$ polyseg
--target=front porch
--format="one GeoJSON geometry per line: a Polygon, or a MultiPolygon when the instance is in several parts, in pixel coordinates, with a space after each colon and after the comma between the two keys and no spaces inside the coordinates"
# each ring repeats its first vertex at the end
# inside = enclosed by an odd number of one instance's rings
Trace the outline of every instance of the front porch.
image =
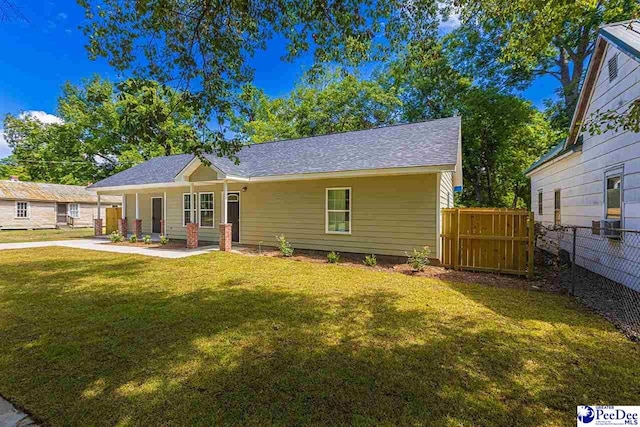
{"type": "MultiPolygon", "coordinates": [[[[216,244],[220,250],[230,251],[233,245],[240,243],[240,195],[243,190],[239,183],[234,183],[227,180],[218,180],[213,176],[203,180],[202,177],[194,177],[198,182],[184,181],[159,187],[134,189],[130,192],[121,193],[123,204],[121,216],[117,221],[117,231],[126,239],[135,234],[140,241],[146,234],[159,241],[161,235],[173,240],[184,240],[188,249],[194,249],[204,244],[216,244]]],[[[98,217],[95,221],[95,236],[102,235],[103,218],[98,217]]],[[[98,205],[100,205],[101,194],[115,194],[111,192],[98,192],[98,205]]]]}

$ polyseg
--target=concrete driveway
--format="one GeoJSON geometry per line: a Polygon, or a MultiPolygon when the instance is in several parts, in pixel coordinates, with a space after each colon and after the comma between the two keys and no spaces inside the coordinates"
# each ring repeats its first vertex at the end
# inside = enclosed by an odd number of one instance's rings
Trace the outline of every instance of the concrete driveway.
{"type": "Polygon", "coordinates": [[[65,247],[126,254],[132,254],[164,258],[170,258],[174,259],[203,254],[219,250],[218,246],[208,246],[195,249],[172,249],[152,248],[112,245],[108,240],[97,238],[93,239],[84,239],[36,242],[8,243],[0,244],[0,251],[7,250],[57,246],[60,247],[65,247]]]}

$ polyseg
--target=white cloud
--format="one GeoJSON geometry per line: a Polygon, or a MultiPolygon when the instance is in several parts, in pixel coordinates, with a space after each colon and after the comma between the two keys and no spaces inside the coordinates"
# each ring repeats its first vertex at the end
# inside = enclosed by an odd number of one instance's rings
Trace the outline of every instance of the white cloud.
{"type": "Polygon", "coordinates": [[[24,118],[29,117],[37,120],[44,124],[62,124],[63,120],[55,115],[49,114],[43,111],[32,110],[28,111],[20,112],[19,118],[23,119],[24,118]]]}
{"type": "Polygon", "coordinates": [[[6,157],[10,155],[12,151],[11,149],[8,145],[4,138],[4,134],[3,129],[0,129],[0,159],[6,157]]]}
{"type": "Polygon", "coordinates": [[[63,21],[67,19],[68,17],[68,15],[66,13],[62,12],[56,16],[56,19],[63,21]]]}
{"type": "MultiPolygon", "coordinates": [[[[444,11],[441,7],[441,19],[439,29],[441,33],[448,33],[456,29],[461,26],[460,15],[460,10],[455,8],[450,8],[448,15],[445,20],[444,16],[442,16],[444,11]]],[[[442,6],[444,4],[438,3],[442,6]]]]}

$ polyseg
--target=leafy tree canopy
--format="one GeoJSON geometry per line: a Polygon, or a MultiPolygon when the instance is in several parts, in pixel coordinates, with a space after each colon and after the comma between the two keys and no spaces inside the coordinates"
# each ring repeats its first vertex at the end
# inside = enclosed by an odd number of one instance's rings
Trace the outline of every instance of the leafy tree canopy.
{"type": "Polygon", "coordinates": [[[463,25],[447,37],[446,44],[453,63],[457,64],[466,73],[472,76],[482,85],[503,88],[524,88],[536,77],[546,75],[556,78],[560,84],[558,107],[554,107],[555,123],[566,129],[575,107],[579,93],[579,87],[588,59],[593,51],[598,28],[605,23],[629,19],[638,12],[640,6],[636,0],[584,0],[576,1],[554,0],[460,0],[457,4],[460,8],[463,25]]]}
{"type": "Polygon", "coordinates": [[[363,129],[396,122],[401,104],[393,89],[386,89],[378,81],[360,79],[353,75],[335,71],[323,76],[320,80],[304,80],[293,89],[289,95],[281,98],[270,98],[261,90],[251,85],[245,87],[240,98],[245,102],[241,110],[242,114],[234,118],[234,128],[254,142],[260,142],[363,129]]]}
{"type": "Polygon", "coordinates": [[[524,174],[525,170],[557,141],[559,133],[553,130],[542,113],[532,106],[530,102],[515,96],[501,93],[494,89],[472,88],[466,95],[461,107],[463,140],[463,164],[465,187],[460,201],[465,205],[474,206],[508,207],[519,208],[530,206],[529,180],[524,174]]]}
{"type": "Polygon", "coordinates": [[[27,175],[37,181],[83,185],[106,177],[155,156],[192,152],[200,137],[196,127],[199,111],[191,106],[189,94],[176,91],[154,81],[128,79],[117,85],[96,76],[80,85],[65,84],[58,102],[57,113],[62,123],[46,124],[29,115],[7,115],[4,121],[5,137],[13,152],[13,162],[24,169],[27,175]]]}
{"type": "MultiPolygon", "coordinates": [[[[169,0],[154,2],[123,0],[78,0],[85,9],[88,22],[84,29],[89,38],[88,50],[92,58],[105,57],[119,71],[132,71],[136,75],[168,83],[197,94],[197,99],[205,117],[213,116],[221,126],[228,122],[236,107],[236,95],[239,88],[252,80],[253,72],[247,62],[257,50],[265,50],[268,40],[277,37],[287,40],[287,53],[283,59],[292,60],[304,52],[312,51],[318,71],[322,64],[329,63],[351,66],[378,59],[414,38],[427,39],[437,32],[440,3],[435,0],[297,0],[239,2],[235,1],[169,0]]],[[[241,141],[224,139],[224,129],[211,132],[201,141],[200,148],[209,151],[218,150],[226,156],[238,149],[241,141]]]]}

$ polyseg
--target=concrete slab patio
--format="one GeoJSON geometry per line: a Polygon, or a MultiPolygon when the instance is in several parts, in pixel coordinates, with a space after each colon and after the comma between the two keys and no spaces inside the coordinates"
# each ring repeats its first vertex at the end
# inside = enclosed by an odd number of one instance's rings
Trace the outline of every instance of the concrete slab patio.
{"type": "Polygon", "coordinates": [[[92,239],[62,240],[58,241],[29,242],[0,244],[0,251],[7,250],[57,246],[116,253],[127,254],[133,254],[156,257],[177,259],[197,255],[205,254],[210,252],[219,250],[218,246],[207,246],[194,249],[188,249],[184,248],[178,249],[150,248],[131,246],[123,246],[111,244],[109,241],[103,238],[94,238],[92,239]]]}

